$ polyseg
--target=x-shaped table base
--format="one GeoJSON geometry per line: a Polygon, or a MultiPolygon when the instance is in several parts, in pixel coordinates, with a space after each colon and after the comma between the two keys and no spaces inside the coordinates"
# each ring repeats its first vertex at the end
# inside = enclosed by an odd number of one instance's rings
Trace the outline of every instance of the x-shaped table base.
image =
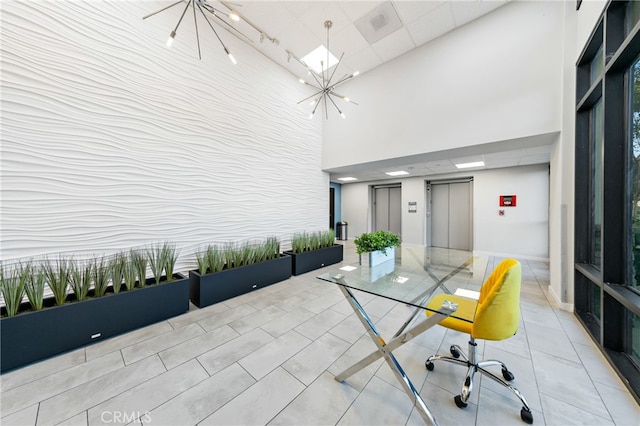
{"type": "Polygon", "coordinates": [[[457,306],[443,305],[439,311],[434,313],[428,318],[420,322],[408,330],[404,330],[421,308],[416,308],[411,317],[388,343],[384,340],[367,314],[349,288],[339,285],[343,294],[350,304],[356,315],[362,323],[378,350],[373,352],[349,368],[337,375],[335,379],[341,382],[379,359],[384,358],[404,390],[412,401],[427,424],[437,425],[435,418],[406,374],[391,351],[396,349],[438,323],[443,319],[455,312],[457,306]]]}

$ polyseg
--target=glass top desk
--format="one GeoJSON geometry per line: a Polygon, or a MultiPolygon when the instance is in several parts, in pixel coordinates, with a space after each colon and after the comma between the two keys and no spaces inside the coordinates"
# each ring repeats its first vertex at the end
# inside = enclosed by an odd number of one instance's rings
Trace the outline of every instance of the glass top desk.
{"type": "Polygon", "coordinates": [[[428,301],[436,294],[447,293],[476,298],[484,279],[487,266],[488,255],[477,255],[467,251],[419,247],[396,247],[395,261],[389,261],[371,267],[357,263],[350,265],[336,265],[316,278],[337,284],[378,349],[335,377],[335,379],[341,382],[379,359],[384,358],[405,391],[427,423],[437,425],[436,420],[393,354],[394,350],[449,316],[471,321],[473,318],[464,318],[456,315],[457,305],[446,302],[436,309],[427,308],[428,301]],[[373,322],[357,299],[353,289],[406,304],[415,308],[399,330],[387,342],[378,332],[373,322]],[[424,314],[425,309],[433,313],[428,317],[424,314]]]}

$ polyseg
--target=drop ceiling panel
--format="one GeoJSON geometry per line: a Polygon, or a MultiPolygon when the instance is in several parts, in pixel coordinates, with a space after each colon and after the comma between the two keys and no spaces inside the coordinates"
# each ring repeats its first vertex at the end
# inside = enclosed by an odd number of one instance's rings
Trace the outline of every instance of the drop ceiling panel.
{"type": "Polygon", "coordinates": [[[373,48],[377,55],[385,62],[395,58],[412,49],[416,46],[414,43],[406,29],[404,27],[399,30],[391,34],[373,45],[373,48]]]}
{"type": "Polygon", "coordinates": [[[429,14],[420,17],[412,22],[407,24],[407,28],[415,44],[419,46],[448,32],[455,28],[455,23],[450,5],[447,3],[443,3],[429,14]]]}

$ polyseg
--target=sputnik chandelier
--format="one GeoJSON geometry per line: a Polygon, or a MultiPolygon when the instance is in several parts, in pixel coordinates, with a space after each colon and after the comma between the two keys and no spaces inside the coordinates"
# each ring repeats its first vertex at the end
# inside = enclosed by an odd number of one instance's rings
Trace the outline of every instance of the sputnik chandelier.
{"type": "Polygon", "coordinates": [[[224,1],[219,1],[229,12],[224,12],[214,7],[205,0],[179,0],[157,11],[144,16],[143,19],[146,19],[157,14],[180,4],[186,4],[180,17],[175,27],[171,32],[167,41],[167,47],[171,47],[179,27],[190,6],[193,11],[193,15],[199,59],[202,59],[198,27],[197,12],[199,11],[208,25],[211,29],[222,46],[223,49],[233,64],[237,64],[236,60],[222,40],[212,23],[212,19],[219,24],[225,29],[249,43],[252,43],[251,39],[233,26],[230,22],[226,21],[223,17],[235,22],[244,21],[260,34],[260,41],[262,42],[266,39],[277,45],[280,42],[266,33],[238,12],[232,7],[233,3],[228,3],[224,1]]]}
{"type": "Polygon", "coordinates": [[[288,57],[288,61],[292,58],[302,64],[313,78],[312,83],[303,79],[298,80],[302,83],[312,87],[318,91],[313,94],[305,98],[297,103],[300,104],[311,99],[311,105],[314,107],[309,117],[311,119],[322,102],[325,118],[328,119],[329,102],[335,108],[342,118],[346,118],[344,112],[339,108],[334,99],[335,98],[358,105],[348,97],[335,92],[336,87],[358,75],[358,71],[344,75],[334,81],[334,77],[341,63],[344,56],[344,51],[330,74],[329,69],[331,68],[330,61],[329,38],[329,31],[332,26],[332,21],[328,20],[324,22],[324,26],[327,30],[327,42],[326,47],[327,55],[326,62],[322,58],[320,61],[319,73],[304,61],[300,59],[290,51],[286,50],[288,57]]]}

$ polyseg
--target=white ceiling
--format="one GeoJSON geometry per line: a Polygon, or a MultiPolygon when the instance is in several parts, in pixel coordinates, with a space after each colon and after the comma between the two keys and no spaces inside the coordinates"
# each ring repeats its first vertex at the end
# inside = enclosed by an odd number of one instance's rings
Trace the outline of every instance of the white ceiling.
{"type": "MultiPolygon", "coordinates": [[[[304,66],[288,56],[287,50],[300,58],[327,41],[327,32],[323,22],[332,21],[329,37],[329,48],[336,57],[345,54],[336,74],[364,73],[506,4],[512,0],[452,0],[442,1],[426,0],[362,1],[358,0],[328,1],[267,1],[222,0],[219,9],[234,8],[246,20],[233,25],[250,38],[249,44],[292,74],[292,84],[296,84],[296,79],[308,77],[304,66]],[[387,19],[380,17],[375,8],[390,6],[400,20],[399,29],[391,32],[377,41],[369,43],[357,28],[357,21],[362,18],[365,24],[376,18],[378,23],[387,19]]],[[[551,136],[544,135],[537,138],[525,138],[508,143],[394,159],[329,170],[332,181],[344,176],[355,176],[361,181],[390,179],[384,172],[401,169],[407,170],[413,175],[429,175],[456,172],[454,163],[485,160],[485,169],[544,163],[550,162],[551,136]]],[[[313,119],[323,119],[320,114],[313,119]]],[[[211,5],[215,0],[207,0],[211,5]]]]}

